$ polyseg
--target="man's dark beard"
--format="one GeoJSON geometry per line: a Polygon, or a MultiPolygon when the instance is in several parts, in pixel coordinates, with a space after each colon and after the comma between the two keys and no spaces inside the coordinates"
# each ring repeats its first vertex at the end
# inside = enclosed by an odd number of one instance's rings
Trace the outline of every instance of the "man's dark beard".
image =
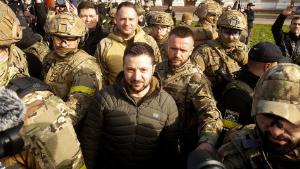
{"type": "MultiPolygon", "coordinates": [[[[126,90],[127,88],[128,93],[132,94],[141,92],[142,91],[150,85],[150,82],[149,84],[145,84],[141,89],[137,90],[133,87],[132,87],[131,83],[130,85],[127,81],[125,81],[126,85],[126,90]]],[[[136,81],[131,81],[134,82],[136,81]]]]}
{"type": "Polygon", "coordinates": [[[263,142],[263,146],[266,151],[272,154],[280,155],[284,155],[294,150],[295,148],[300,146],[298,142],[298,144],[293,143],[290,139],[288,139],[281,135],[276,138],[276,139],[281,140],[283,140],[287,142],[287,144],[282,146],[282,145],[277,144],[269,140],[268,136],[270,136],[271,135],[269,131],[266,131],[263,135],[263,139],[262,137],[263,142]]]}

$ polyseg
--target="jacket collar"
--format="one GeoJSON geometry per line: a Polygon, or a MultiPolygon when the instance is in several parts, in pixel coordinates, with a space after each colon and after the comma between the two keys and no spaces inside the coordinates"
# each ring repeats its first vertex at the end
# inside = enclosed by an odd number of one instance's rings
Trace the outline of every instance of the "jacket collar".
{"type": "Polygon", "coordinates": [[[293,32],[289,31],[288,33],[292,40],[296,40],[294,41],[300,40],[300,36],[296,36],[293,32]]]}
{"type": "Polygon", "coordinates": [[[177,67],[170,65],[169,61],[168,64],[168,71],[170,74],[174,74],[185,71],[185,70],[189,69],[189,66],[191,62],[189,58],[184,64],[178,67],[177,67]]]}
{"type": "MultiPolygon", "coordinates": [[[[126,43],[130,40],[125,40],[124,38],[120,36],[120,33],[118,29],[116,28],[118,27],[115,27],[112,33],[109,34],[108,37],[117,41],[121,43],[128,44],[126,43]]],[[[145,35],[145,33],[141,28],[139,25],[135,31],[135,34],[132,39],[133,39],[133,42],[135,42],[139,39],[145,35]]]]}

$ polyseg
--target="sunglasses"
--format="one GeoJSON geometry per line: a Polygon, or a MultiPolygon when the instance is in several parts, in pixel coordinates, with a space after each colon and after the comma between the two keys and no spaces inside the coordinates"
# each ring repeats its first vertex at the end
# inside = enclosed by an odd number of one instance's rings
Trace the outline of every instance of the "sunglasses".
{"type": "Polygon", "coordinates": [[[238,36],[241,34],[241,31],[236,29],[232,29],[224,28],[226,29],[222,28],[221,32],[227,35],[238,36]]]}

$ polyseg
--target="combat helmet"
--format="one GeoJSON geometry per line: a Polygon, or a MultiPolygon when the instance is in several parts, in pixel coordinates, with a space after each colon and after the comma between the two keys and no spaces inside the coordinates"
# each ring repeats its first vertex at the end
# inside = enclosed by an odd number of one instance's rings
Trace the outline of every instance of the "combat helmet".
{"type": "Polygon", "coordinates": [[[240,11],[234,10],[230,10],[228,11],[224,11],[220,17],[219,18],[217,24],[218,27],[222,27],[234,29],[242,30],[246,29],[247,25],[247,22],[245,17],[240,11]]]}
{"type": "Polygon", "coordinates": [[[171,15],[169,13],[163,12],[156,12],[150,15],[153,15],[150,18],[148,23],[152,25],[158,25],[173,26],[174,24],[174,22],[171,15]]]}
{"type": "Polygon", "coordinates": [[[50,34],[64,37],[82,37],[86,35],[87,29],[85,24],[78,16],[68,12],[66,12],[56,15],[51,19],[49,19],[45,25],[45,31],[50,34]]]}
{"type": "Polygon", "coordinates": [[[206,3],[200,3],[194,12],[194,16],[195,14],[199,19],[203,19],[207,17],[209,14],[214,15],[217,17],[219,17],[220,16],[222,12],[222,8],[218,3],[214,2],[208,2],[206,3]]]}
{"type": "Polygon", "coordinates": [[[17,42],[22,39],[22,31],[19,20],[17,18],[15,14],[11,9],[10,7],[9,7],[5,4],[1,2],[0,3],[0,46],[9,46],[14,43],[17,42]]]}
{"type": "Polygon", "coordinates": [[[270,114],[275,115],[287,120],[292,123],[297,125],[300,124],[300,66],[294,64],[288,63],[284,63],[286,64],[281,64],[269,70],[261,77],[256,86],[254,93],[252,108],[251,114],[254,116],[258,114],[270,114]]]}

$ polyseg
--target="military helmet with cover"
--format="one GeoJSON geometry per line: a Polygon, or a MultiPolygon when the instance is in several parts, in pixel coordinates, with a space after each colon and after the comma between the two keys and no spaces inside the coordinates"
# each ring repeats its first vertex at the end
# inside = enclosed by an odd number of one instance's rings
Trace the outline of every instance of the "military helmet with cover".
{"type": "Polygon", "coordinates": [[[53,18],[49,19],[45,25],[45,31],[50,34],[65,37],[82,37],[86,35],[87,29],[85,24],[78,16],[68,12],[65,12],[54,16],[53,18]]]}
{"type": "Polygon", "coordinates": [[[173,26],[174,24],[174,22],[171,15],[169,13],[163,12],[156,12],[150,15],[153,15],[150,18],[148,23],[152,25],[158,25],[173,26]]]}
{"type": "Polygon", "coordinates": [[[210,15],[216,15],[214,16],[219,17],[222,13],[222,8],[218,3],[214,2],[202,2],[204,3],[200,3],[194,12],[194,13],[199,19],[203,19],[210,15]]]}
{"type": "Polygon", "coordinates": [[[269,70],[261,77],[256,86],[254,93],[252,108],[251,114],[254,116],[258,114],[271,114],[283,118],[296,125],[300,124],[300,66],[294,64],[288,63],[284,63],[286,64],[281,64],[269,70]]]}
{"type": "Polygon", "coordinates": [[[234,10],[230,10],[228,11],[224,11],[219,18],[217,24],[218,27],[221,27],[234,29],[243,30],[247,28],[247,22],[245,17],[240,11],[234,10]]]}
{"type": "Polygon", "coordinates": [[[19,20],[17,18],[15,14],[11,9],[10,7],[5,4],[1,2],[0,3],[0,46],[9,46],[14,43],[15,43],[22,39],[22,31],[19,20]]]}

